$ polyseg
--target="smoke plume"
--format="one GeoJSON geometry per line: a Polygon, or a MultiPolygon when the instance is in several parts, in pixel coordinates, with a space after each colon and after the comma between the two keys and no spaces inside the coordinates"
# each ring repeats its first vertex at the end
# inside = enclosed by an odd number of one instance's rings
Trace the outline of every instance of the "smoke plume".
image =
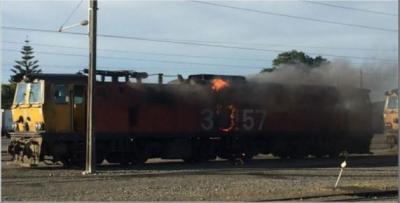
{"type": "Polygon", "coordinates": [[[271,82],[283,84],[303,84],[324,85],[335,86],[341,88],[352,87],[369,89],[371,101],[382,101],[384,98],[384,92],[396,88],[398,79],[397,72],[397,64],[380,64],[378,63],[374,64],[354,65],[344,60],[336,60],[328,64],[315,68],[310,68],[303,64],[280,65],[277,69],[271,72],[266,72],[248,77],[249,80],[255,82],[271,82]]]}

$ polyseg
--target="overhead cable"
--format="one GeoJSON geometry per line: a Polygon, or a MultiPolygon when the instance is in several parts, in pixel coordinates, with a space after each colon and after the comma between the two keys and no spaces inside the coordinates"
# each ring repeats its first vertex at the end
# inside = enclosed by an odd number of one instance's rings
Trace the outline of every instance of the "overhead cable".
{"type": "MultiPolygon", "coordinates": [[[[287,52],[287,50],[277,49],[270,49],[260,48],[248,47],[238,46],[222,45],[214,44],[200,43],[192,42],[178,41],[166,39],[158,39],[141,37],[133,36],[125,36],[105,34],[98,34],[99,37],[102,37],[120,39],[134,40],[145,41],[163,43],[178,44],[196,46],[209,47],[213,47],[229,49],[233,49],[253,51],[270,52],[274,52],[278,53],[287,52]]],[[[325,53],[305,52],[306,54],[313,55],[317,55],[334,57],[341,58],[348,58],[366,60],[389,61],[398,61],[394,60],[381,58],[370,57],[350,56],[331,54],[325,53]]],[[[3,29],[17,30],[34,31],[39,32],[56,33],[60,33],[52,30],[39,29],[33,28],[26,28],[7,26],[2,26],[3,29]]],[[[82,35],[88,35],[84,33],[71,32],[60,32],[65,34],[82,35]]]]}
{"type": "MultiPolygon", "coordinates": [[[[159,63],[181,64],[190,65],[211,66],[222,67],[241,68],[252,69],[262,69],[262,67],[247,66],[241,65],[220,64],[207,63],[191,62],[182,61],[164,60],[143,59],[139,58],[124,57],[104,56],[98,56],[99,58],[110,59],[121,60],[142,61],[152,62],[159,63]]],[[[61,55],[66,56],[85,57],[89,57],[86,55],[76,54],[62,53],[52,52],[48,52],[36,51],[35,53],[50,55],[61,55]]],[[[14,52],[19,52],[19,50],[13,49],[2,49],[3,51],[14,52]]]]}
{"type": "Polygon", "coordinates": [[[303,2],[305,2],[307,3],[321,5],[330,7],[334,7],[343,9],[352,10],[363,12],[378,14],[383,15],[392,16],[397,17],[398,15],[397,14],[382,12],[383,11],[378,11],[365,9],[361,9],[357,8],[349,7],[333,4],[327,3],[320,1],[309,1],[307,0],[303,2]]]}
{"type": "Polygon", "coordinates": [[[210,6],[220,7],[243,11],[256,13],[269,15],[285,17],[294,19],[299,20],[303,20],[316,22],[323,23],[341,25],[345,26],[362,28],[366,29],[383,31],[396,33],[397,35],[398,30],[396,29],[385,28],[381,27],[377,27],[366,25],[347,23],[327,20],[314,18],[299,16],[291,15],[280,13],[259,10],[246,8],[227,5],[203,1],[197,1],[193,0],[195,1],[190,1],[195,3],[202,4],[210,6]]]}

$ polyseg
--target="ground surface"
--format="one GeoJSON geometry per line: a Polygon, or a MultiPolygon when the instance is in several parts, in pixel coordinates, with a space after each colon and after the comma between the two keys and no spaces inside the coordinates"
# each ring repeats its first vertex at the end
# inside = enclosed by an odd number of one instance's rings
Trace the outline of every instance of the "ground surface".
{"type": "Polygon", "coordinates": [[[105,200],[120,201],[155,201],[159,200],[168,201],[251,201],[286,200],[326,201],[339,200],[397,200],[398,180],[397,151],[381,150],[376,149],[374,155],[351,155],[347,162],[348,166],[345,170],[337,190],[333,188],[339,172],[339,166],[343,159],[311,159],[281,160],[268,156],[259,157],[250,164],[242,166],[233,166],[229,163],[224,161],[216,161],[199,164],[189,165],[179,161],[169,161],[151,160],[148,165],[125,168],[114,165],[100,166],[96,175],[83,176],[80,169],[65,169],[59,166],[41,166],[34,169],[21,167],[7,161],[11,158],[2,152],[2,200],[15,201],[21,200],[80,201],[90,200],[97,201],[105,200]]]}

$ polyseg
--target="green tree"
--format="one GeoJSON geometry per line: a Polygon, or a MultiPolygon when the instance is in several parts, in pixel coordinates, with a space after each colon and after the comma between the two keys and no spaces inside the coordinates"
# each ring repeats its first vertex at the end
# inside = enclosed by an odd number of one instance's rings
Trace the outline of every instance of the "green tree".
{"type": "Polygon", "coordinates": [[[303,52],[295,50],[291,50],[293,51],[284,52],[279,54],[273,61],[272,68],[265,68],[260,72],[271,72],[277,69],[279,65],[284,64],[293,65],[300,64],[304,65],[308,68],[312,69],[313,68],[319,67],[322,65],[327,64],[330,62],[328,60],[320,56],[318,56],[314,58],[307,55],[303,52]]]}
{"type": "Polygon", "coordinates": [[[13,76],[12,74],[10,81],[14,82],[18,82],[22,79],[24,75],[26,75],[34,73],[40,73],[42,72],[38,64],[38,60],[32,60],[34,59],[33,52],[34,54],[33,49],[29,44],[29,40],[25,40],[25,44],[22,48],[21,54],[22,54],[21,60],[16,60],[15,63],[16,63],[11,70],[14,74],[13,76]]]}
{"type": "Polygon", "coordinates": [[[11,107],[13,100],[16,87],[16,83],[13,82],[9,84],[2,84],[1,87],[1,108],[4,109],[8,109],[11,107]]]}

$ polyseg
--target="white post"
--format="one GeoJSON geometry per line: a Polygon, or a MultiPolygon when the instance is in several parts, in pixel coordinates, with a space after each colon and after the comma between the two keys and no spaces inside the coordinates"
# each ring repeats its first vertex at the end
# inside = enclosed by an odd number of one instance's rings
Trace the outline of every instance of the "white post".
{"type": "Polygon", "coordinates": [[[338,185],[343,172],[345,167],[346,167],[347,163],[346,164],[346,160],[342,162],[341,165],[340,173],[339,174],[334,187],[336,189],[338,185]]]}

